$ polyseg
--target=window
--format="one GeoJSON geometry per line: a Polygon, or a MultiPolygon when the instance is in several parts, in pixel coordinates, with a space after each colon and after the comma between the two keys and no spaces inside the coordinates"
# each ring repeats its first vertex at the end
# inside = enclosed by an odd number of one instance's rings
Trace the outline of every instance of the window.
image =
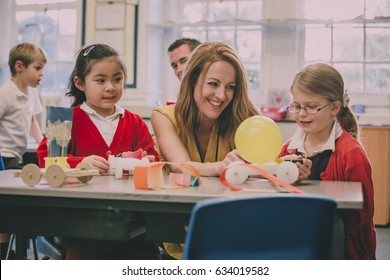
{"type": "Polygon", "coordinates": [[[236,49],[247,70],[249,90],[255,91],[260,89],[260,81],[262,34],[262,27],[259,25],[254,25],[244,24],[248,21],[255,21],[261,19],[262,11],[262,1],[257,0],[247,1],[239,1],[235,0],[227,1],[187,1],[182,1],[183,21],[189,25],[184,24],[182,28],[182,35],[186,37],[193,37],[201,41],[212,40],[222,40],[228,42],[232,47],[236,49]]]}
{"type": "Polygon", "coordinates": [[[47,53],[49,61],[44,70],[45,75],[40,88],[41,95],[44,105],[48,105],[57,104],[60,98],[64,95],[70,74],[73,68],[73,61],[76,50],[77,12],[77,0],[15,0],[15,17],[17,32],[17,42],[32,42],[42,47],[47,53]]]}
{"type": "Polygon", "coordinates": [[[85,4],[83,36],[82,41],[83,45],[89,45],[95,43],[107,44],[115,49],[126,64],[127,68],[126,83],[125,88],[137,88],[137,50],[138,5],[135,1],[113,0],[84,0],[85,4]]]}
{"type": "Polygon", "coordinates": [[[353,94],[368,94],[390,95],[390,51],[389,47],[390,43],[390,0],[355,0],[333,1],[305,0],[305,13],[306,19],[320,20],[324,23],[305,24],[305,63],[311,63],[319,60],[326,61],[332,64],[342,73],[349,92],[353,94]]]}
{"type": "MultiPolygon", "coordinates": [[[[390,0],[221,0],[164,0],[164,5],[158,0],[149,0],[148,19],[149,30],[158,34],[149,41],[154,43],[159,39],[156,49],[165,49],[174,40],[182,36],[193,37],[201,41],[210,40],[224,40],[229,42],[238,52],[247,70],[251,97],[255,104],[260,107],[284,106],[290,98],[289,87],[294,75],[303,65],[319,61],[325,61],[335,66],[343,75],[348,92],[353,96],[352,104],[358,103],[373,106],[388,106],[390,94],[390,25],[390,0]],[[158,8],[162,14],[151,13],[158,8]]],[[[164,95],[172,93],[175,89],[168,83],[176,83],[168,74],[156,84],[148,80],[147,84],[153,84],[153,91],[160,88],[164,95]]],[[[160,77],[166,63],[162,52],[161,66],[150,77],[160,77]]],[[[159,91],[152,99],[162,98],[159,91]]],[[[150,65],[155,66],[157,60],[154,58],[150,65]]]]}
{"type": "Polygon", "coordinates": [[[243,1],[233,0],[227,0],[223,1],[215,0],[181,0],[179,3],[179,10],[178,14],[179,22],[176,27],[177,31],[181,36],[195,38],[202,42],[208,40],[222,40],[228,42],[238,53],[247,71],[249,91],[253,95],[259,95],[260,90],[261,70],[262,44],[262,26],[254,23],[262,18],[262,0],[247,0],[243,1]]]}

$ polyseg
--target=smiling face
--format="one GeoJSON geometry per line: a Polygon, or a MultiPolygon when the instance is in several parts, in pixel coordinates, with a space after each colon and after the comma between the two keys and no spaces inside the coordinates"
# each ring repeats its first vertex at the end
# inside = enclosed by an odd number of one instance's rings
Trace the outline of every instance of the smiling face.
{"type": "Polygon", "coordinates": [[[195,85],[194,96],[195,101],[204,121],[208,121],[213,125],[217,119],[233,98],[236,84],[236,72],[234,67],[230,64],[224,61],[217,61],[210,66],[207,72],[200,75],[195,85]]]}
{"type": "MultiPolygon", "coordinates": [[[[335,101],[326,106],[316,113],[314,114],[307,114],[302,108],[297,114],[293,114],[293,118],[304,132],[309,135],[313,136],[317,138],[327,138],[331,130],[336,116],[340,109],[341,104],[339,101],[335,101]]],[[[292,93],[293,99],[294,104],[298,105],[302,107],[307,106],[311,106],[316,108],[320,108],[329,103],[329,100],[322,96],[315,94],[311,92],[302,90],[298,85],[294,85],[292,89],[292,93]]]]}
{"type": "Polygon", "coordinates": [[[169,55],[169,59],[172,69],[173,69],[175,74],[180,81],[186,64],[192,52],[190,47],[188,44],[184,44],[179,47],[171,51],[169,55]]]}
{"type": "Polygon", "coordinates": [[[108,58],[95,62],[91,67],[91,71],[86,75],[84,83],[76,76],[74,79],[75,84],[79,89],[85,93],[87,105],[96,111],[100,115],[104,117],[111,115],[115,112],[114,106],[120,99],[122,95],[124,87],[124,73],[121,65],[115,58],[108,58]]]}

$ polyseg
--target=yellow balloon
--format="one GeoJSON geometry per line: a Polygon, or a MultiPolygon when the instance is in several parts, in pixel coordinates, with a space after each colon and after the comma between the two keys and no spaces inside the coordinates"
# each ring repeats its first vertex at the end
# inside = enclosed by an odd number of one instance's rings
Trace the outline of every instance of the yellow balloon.
{"type": "Polygon", "coordinates": [[[281,132],[277,124],[270,118],[262,116],[252,116],[241,123],[237,129],[235,135],[235,144],[237,149],[246,161],[257,164],[261,164],[273,161],[276,159],[282,147],[283,143],[281,132]]]}

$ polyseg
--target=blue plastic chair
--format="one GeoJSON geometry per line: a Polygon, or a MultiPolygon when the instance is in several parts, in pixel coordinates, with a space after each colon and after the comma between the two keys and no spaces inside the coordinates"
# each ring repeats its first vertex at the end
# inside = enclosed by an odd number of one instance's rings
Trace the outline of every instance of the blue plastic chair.
{"type": "Polygon", "coordinates": [[[50,259],[55,260],[61,260],[65,259],[66,255],[66,249],[56,242],[54,237],[44,236],[38,236],[37,239],[37,245],[39,253],[43,255],[42,259],[46,260],[50,259]]]}
{"type": "Polygon", "coordinates": [[[228,199],[213,199],[200,202],[194,207],[190,220],[183,259],[202,259],[273,260],[277,259],[282,260],[332,259],[332,243],[333,229],[336,212],[336,203],[333,199],[286,195],[282,196],[228,199]]]}
{"type": "Polygon", "coordinates": [[[5,169],[5,168],[2,156],[0,154],[0,171],[6,170],[5,169]]]}

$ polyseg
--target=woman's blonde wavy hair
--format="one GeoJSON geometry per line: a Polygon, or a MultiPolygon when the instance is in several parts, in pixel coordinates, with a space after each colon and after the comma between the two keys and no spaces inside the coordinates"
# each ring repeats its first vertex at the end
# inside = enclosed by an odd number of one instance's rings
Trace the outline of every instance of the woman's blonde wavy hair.
{"type": "Polygon", "coordinates": [[[198,46],[193,52],[186,66],[181,82],[178,99],[176,103],[175,112],[175,116],[179,130],[179,135],[181,139],[185,139],[186,135],[192,135],[200,125],[202,117],[200,113],[194,98],[194,91],[195,85],[202,73],[206,73],[212,64],[219,61],[224,61],[233,66],[236,72],[236,85],[232,100],[218,118],[216,123],[219,135],[224,138],[228,138],[233,144],[234,140],[234,134],[239,124],[250,116],[259,115],[258,111],[249,99],[247,81],[245,71],[241,62],[236,53],[227,43],[219,41],[205,42],[198,46]]]}

